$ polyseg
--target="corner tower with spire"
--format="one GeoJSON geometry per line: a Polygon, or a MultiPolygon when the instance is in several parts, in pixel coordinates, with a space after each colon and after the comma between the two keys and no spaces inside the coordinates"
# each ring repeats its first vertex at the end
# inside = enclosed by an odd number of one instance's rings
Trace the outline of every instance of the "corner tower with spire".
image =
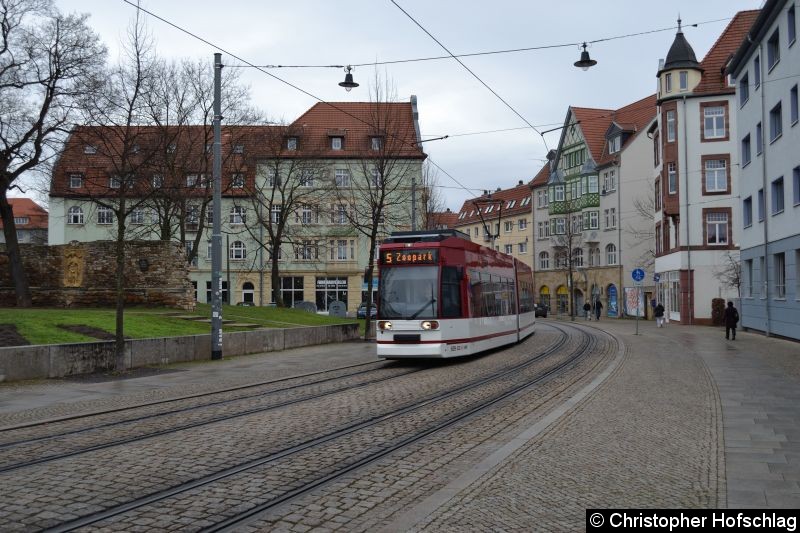
{"type": "Polygon", "coordinates": [[[682,30],[681,18],[678,18],[678,30],[664,62],[660,64],[657,76],[659,78],[658,95],[659,101],[682,96],[693,91],[699,84],[702,78],[703,70],[696,58],[694,50],[686,39],[682,30]]]}

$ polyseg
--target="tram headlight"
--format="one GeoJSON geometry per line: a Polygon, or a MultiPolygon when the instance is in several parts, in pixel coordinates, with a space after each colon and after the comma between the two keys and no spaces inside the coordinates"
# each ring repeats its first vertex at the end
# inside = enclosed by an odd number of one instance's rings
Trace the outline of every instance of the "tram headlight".
{"type": "Polygon", "coordinates": [[[391,330],[393,326],[391,321],[379,321],[378,324],[379,329],[384,330],[391,330]]]}
{"type": "Polygon", "coordinates": [[[424,321],[420,323],[423,330],[437,330],[439,327],[439,322],[437,321],[424,321]]]}

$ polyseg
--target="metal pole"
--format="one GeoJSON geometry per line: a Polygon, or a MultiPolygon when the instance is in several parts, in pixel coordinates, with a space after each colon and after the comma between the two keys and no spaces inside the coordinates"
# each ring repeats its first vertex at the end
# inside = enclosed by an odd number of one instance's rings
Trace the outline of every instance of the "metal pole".
{"type": "Polygon", "coordinates": [[[416,182],[415,177],[412,177],[411,182],[411,198],[412,206],[411,215],[412,220],[411,223],[411,227],[412,231],[416,231],[416,182]]]}
{"type": "Polygon", "coordinates": [[[636,328],[635,335],[639,335],[639,309],[641,302],[641,287],[637,287],[637,292],[636,313],[636,328]]]}
{"type": "Polygon", "coordinates": [[[226,246],[225,250],[228,252],[225,254],[226,260],[226,276],[227,288],[225,291],[226,296],[225,301],[226,305],[231,305],[231,292],[232,294],[231,285],[230,258],[230,248],[229,235],[226,235],[226,246]]]}
{"type": "Polygon", "coordinates": [[[213,130],[214,139],[213,144],[213,212],[212,243],[212,352],[211,356],[212,360],[222,360],[222,324],[221,275],[221,159],[221,72],[222,66],[220,53],[214,53],[214,107],[213,130]]]}

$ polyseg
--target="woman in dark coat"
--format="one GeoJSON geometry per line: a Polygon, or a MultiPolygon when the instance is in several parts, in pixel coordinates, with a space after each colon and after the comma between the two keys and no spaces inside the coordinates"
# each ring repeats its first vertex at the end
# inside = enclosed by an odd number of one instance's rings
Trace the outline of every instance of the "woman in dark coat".
{"type": "Polygon", "coordinates": [[[735,340],[737,324],[739,320],[739,315],[737,310],[734,306],[733,302],[729,301],[725,310],[724,315],[725,333],[726,339],[729,339],[729,334],[731,334],[731,340],[735,340]]]}

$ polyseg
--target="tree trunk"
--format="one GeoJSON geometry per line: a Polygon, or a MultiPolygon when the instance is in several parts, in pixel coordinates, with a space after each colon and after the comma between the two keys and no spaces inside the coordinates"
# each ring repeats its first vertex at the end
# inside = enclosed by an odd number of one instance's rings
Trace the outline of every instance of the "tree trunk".
{"type": "Polygon", "coordinates": [[[125,221],[124,216],[118,216],[125,213],[125,203],[124,198],[120,200],[120,208],[117,217],[116,259],[116,318],[115,341],[115,370],[122,371],[126,370],[125,359],[124,322],[125,286],[125,221]]]}
{"type": "Polygon", "coordinates": [[[368,265],[365,271],[365,281],[367,285],[365,324],[365,342],[370,340],[369,332],[370,333],[372,301],[372,283],[375,260],[375,245],[377,236],[377,232],[375,230],[375,225],[373,225],[373,230],[370,239],[370,247],[368,265]]]}
{"type": "Polygon", "coordinates": [[[280,292],[280,282],[278,261],[279,247],[275,246],[273,249],[271,260],[271,274],[270,278],[272,287],[271,288],[272,301],[279,307],[284,307],[284,303],[282,300],[280,292]]]}
{"type": "Polygon", "coordinates": [[[28,279],[22,263],[12,208],[7,198],[7,189],[4,187],[0,193],[0,213],[3,223],[3,229],[5,237],[10,276],[15,291],[17,307],[31,308],[32,302],[28,279]]]}

